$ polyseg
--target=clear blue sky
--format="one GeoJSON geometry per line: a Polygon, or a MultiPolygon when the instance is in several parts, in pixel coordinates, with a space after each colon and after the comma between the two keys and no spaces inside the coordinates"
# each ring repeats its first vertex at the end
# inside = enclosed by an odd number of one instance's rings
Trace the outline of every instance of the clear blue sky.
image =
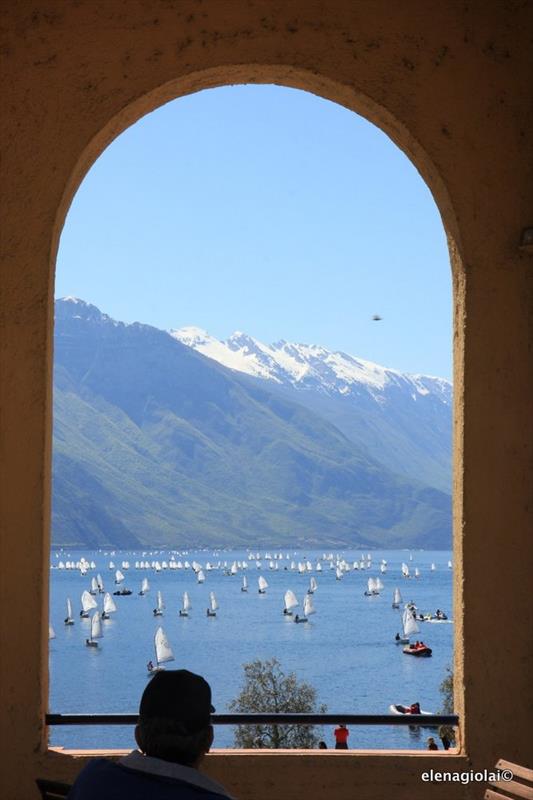
{"type": "Polygon", "coordinates": [[[56,275],[56,297],[74,295],[92,303],[118,320],[143,322],[167,329],[196,324],[220,339],[239,329],[265,342],[285,340],[320,344],[402,370],[451,377],[451,273],[443,226],[431,194],[413,165],[380,129],[343,107],[298,90],[269,86],[237,86],[204,91],[172,102],[140,120],[112,143],[93,166],[75,196],[62,233],[56,275]],[[382,322],[372,322],[373,313],[383,317],[382,322]]]}

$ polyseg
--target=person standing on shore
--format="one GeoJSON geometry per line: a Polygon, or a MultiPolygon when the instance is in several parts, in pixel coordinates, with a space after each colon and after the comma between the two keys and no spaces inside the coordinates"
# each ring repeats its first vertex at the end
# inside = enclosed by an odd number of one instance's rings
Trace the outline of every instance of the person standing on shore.
{"type": "Polygon", "coordinates": [[[335,749],[348,749],[347,741],[349,736],[349,731],[345,724],[340,723],[334,731],[335,743],[335,749]]]}

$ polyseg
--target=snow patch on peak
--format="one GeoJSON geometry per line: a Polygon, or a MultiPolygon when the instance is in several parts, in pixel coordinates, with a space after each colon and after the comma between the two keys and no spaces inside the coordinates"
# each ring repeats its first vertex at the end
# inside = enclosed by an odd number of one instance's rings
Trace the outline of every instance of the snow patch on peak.
{"type": "Polygon", "coordinates": [[[265,344],[241,331],[236,331],[225,341],[219,341],[200,328],[187,327],[169,332],[173,337],[208,357],[231,369],[281,384],[287,384],[347,398],[354,397],[365,391],[379,404],[386,402],[386,391],[408,390],[408,394],[414,399],[421,396],[432,395],[444,403],[449,403],[451,396],[451,384],[443,379],[436,379],[421,375],[408,375],[340,351],[331,351],[320,345],[287,342],[282,339],[270,345],[265,344]]]}
{"type": "Polygon", "coordinates": [[[59,303],[60,302],[66,302],[75,304],[79,304],[83,306],[87,306],[88,304],[86,302],[79,298],[72,296],[64,296],[66,297],[58,298],[59,303]]]}

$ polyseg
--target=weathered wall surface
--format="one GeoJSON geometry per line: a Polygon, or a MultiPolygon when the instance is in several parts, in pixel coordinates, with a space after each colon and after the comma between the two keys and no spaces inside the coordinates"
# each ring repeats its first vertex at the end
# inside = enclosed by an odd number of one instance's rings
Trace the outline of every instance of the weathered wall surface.
{"type": "MultiPolygon", "coordinates": [[[[530,337],[532,254],[517,248],[521,229],[533,224],[532,119],[530,100],[532,7],[528,2],[497,0],[405,0],[288,0],[20,0],[4,6],[2,113],[2,242],[1,371],[2,559],[0,595],[2,614],[1,735],[8,752],[2,766],[3,798],[35,798],[32,782],[36,774],[73,775],[80,765],[70,757],[44,753],[43,718],[47,694],[47,579],[50,511],[51,367],[53,272],[59,234],[73,193],[98,154],[121,130],[163,102],[201,88],[240,82],[276,82],[312,91],[362,113],[386,131],[413,160],[433,191],[450,238],[455,288],[456,469],[455,488],[457,709],[463,718],[463,755],[453,762],[488,768],[498,756],[526,762],[531,702],[531,476],[531,354],[530,337]],[[13,603],[22,586],[25,601],[13,603]]],[[[295,800],[323,797],[327,791],[343,798],[482,797],[481,787],[427,787],[418,776],[430,763],[442,768],[443,758],[307,754],[299,756],[212,756],[207,766],[240,798],[295,800]]]]}

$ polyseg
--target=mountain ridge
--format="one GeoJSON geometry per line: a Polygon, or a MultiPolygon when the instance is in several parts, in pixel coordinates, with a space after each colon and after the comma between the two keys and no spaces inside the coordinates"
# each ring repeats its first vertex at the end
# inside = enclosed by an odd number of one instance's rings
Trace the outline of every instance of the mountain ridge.
{"type": "Polygon", "coordinates": [[[56,302],[54,385],[53,535],[55,544],[187,546],[196,543],[216,545],[259,543],[390,544],[401,546],[423,542],[425,546],[448,546],[450,533],[450,498],[444,493],[394,474],[350,441],[336,426],[306,407],[270,390],[270,383],[236,373],[182,344],[165,332],[140,323],[120,323],[80,300],[70,299],[56,302]]]}

